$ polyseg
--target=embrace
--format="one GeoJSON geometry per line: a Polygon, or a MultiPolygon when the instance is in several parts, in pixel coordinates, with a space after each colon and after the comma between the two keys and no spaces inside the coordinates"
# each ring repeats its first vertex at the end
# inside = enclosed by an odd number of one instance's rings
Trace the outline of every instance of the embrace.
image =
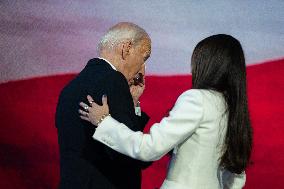
{"type": "Polygon", "coordinates": [[[86,66],[62,91],[59,98],[56,114],[56,122],[60,152],[60,189],[141,189],[141,170],[146,168],[173,149],[167,175],[160,189],[241,189],[245,184],[246,178],[245,169],[249,165],[252,146],[252,130],[248,111],[246,85],[246,70],[244,54],[240,42],[232,36],[224,34],[213,35],[204,39],[198,43],[194,50],[191,58],[192,76],[192,88],[180,95],[168,116],[163,118],[160,122],[152,125],[149,133],[144,134],[143,130],[149,119],[148,115],[140,109],[139,100],[145,88],[145,63],[151,53],[151,39],[145,30],[135,24],[124,22],[111,27],[102,38],[98,46],[99,57],[90,60],[86,66]]]}

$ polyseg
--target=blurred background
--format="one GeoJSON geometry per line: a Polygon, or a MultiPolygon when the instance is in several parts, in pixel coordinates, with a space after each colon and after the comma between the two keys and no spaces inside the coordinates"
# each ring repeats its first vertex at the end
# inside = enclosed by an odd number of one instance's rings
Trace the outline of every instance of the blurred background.
{"type": "MultiPolygon", "coordinates": [[[[97,56],[97,51],[96,47],[100,38],[110,26],[122,21],[128,21],[137,24],[145,29],[149,34],[152,40],[152,53],[146,64],[146,89],[141,100],[142,108],[150,115],[151,119],[145,130],[146,133],[152,124],[161,120],[181,93],[191,87],[190,64],[190,59],[193,49],[198,42],[207,36],[219,33],[224,33],[232,35],[240,41],[244,48],[247,66],[249,105],[254,133],[254,148],[252,160],[253,164],[248,168],[246,189],[282,188],[284,184],[284,127],[284,99],[284,1],[278,0],[261,0],[241,1],[225,0],[214,1],[181,0],[177,1],[165,0],[140,1],[136,0],[121,1],[111,0],[0,0],[0,146],[0,188],[17,188],[21,189],[32,188],[56,188],[59,178],[59,159],[57,139],[57,133],[54,123],[54,114],[58,96],[64,85],[83,69],[88,60],[97,56]]],[[[165,176],[169,157],[164,157],[143,172],[143,189],[152,189],[160,186],[165,176]]]]}

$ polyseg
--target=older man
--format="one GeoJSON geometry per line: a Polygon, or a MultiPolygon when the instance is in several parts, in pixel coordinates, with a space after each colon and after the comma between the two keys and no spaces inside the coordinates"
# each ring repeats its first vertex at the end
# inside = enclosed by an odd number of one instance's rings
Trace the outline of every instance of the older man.
{"type": "Polygon", "coordinates": [[[144,128],[149,118],[145,113],[135,114],[135,107],[138,97],[132,98],[129,87],[134,77],[143,67],[151,52],[151,41],[148,35],[143,29],[136,25],[131,23],[119,23],[111,28],[102,38],[98,46],[99,54],[98,58],[91,59],[77,77],[65,86],[60,95],[57,107],[56,116],[56,126],[58,130],[58,138],[60,150],[60,189],[109,189],[113,188],[120,189],[137,189],[141,188],[141,169],[145,168],[151,164],[135,160],[114,151],[110,148],[92,139],[95,130],[90,124],[81,120],[78,115],[79,102],[85,100],[87,93],[93,96],[96,103],[101,103],[101,98],[104,93],[108,96],[111,115],[116,119],[129,126],[129,128],[135,131],[142,131],[144,128]]]}

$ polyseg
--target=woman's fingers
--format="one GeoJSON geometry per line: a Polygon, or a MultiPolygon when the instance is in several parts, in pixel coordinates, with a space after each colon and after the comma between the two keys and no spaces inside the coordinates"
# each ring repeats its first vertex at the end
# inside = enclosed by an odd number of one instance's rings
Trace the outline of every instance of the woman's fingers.
{"type": "Polygon", "coordinates": [[[87,99],[90,105],[92,106],[93,101],[94,102],[93,98],[89,95],[87,95],[87,99]]]}
{"type": "Polygon", "coordinates": [[[83,116],[87,116],[88,114],[88,113],[80,109],[79,110],[78,112],[83,116]]]}
{"type": "Polygon", "coordinates": [[[108,105],[107,102],[107,97],[108,96],[104,95],[103,94],[102,101],[103,106],[108,105]]]}
{"type": "Polygon", "coordinates": [[[90,106],[83,102],[80,102],[79,105],[84,109],[80,109],[78,110],[81,119],[91,122],[94,125],[104,116],[108,114],[109,114],[109,108],[107,102],[107,96],[105,95],[103,95],[102,100],[103,106],[98,105],[97,103],[93,101],[93,98],[89,95],[88,94],[87,99],[90,104],[90,106]]]}
{"type": "Polygon", "coordinates": [[[81,119],[91,122],[89,118],[84,116],[80,116],[81,119]]]}
{"type": "Polygon", "coordinates": [[[108,114],[109,114],[109,107],[107,101],[107,95],[103,95],[102,99],[103,107],[103,108],[105,115],[108,114]]]}
{"type": "Polygon", "coordinates": [[[79,105],[86,111],[88,111],[89,107],[88,105],[83,102],[80,102],[79,105]]]}
{"type": "Polygon", "coordinates": [[[100,105],[93,101],[91,106],[88,111],[90,112],[95,111],[97,108],[102,107],[100,105]]]}

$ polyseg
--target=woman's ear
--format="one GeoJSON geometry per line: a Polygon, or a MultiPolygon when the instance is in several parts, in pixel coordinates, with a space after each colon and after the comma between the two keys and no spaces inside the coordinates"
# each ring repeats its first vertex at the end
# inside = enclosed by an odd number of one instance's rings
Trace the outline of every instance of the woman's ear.
{"type": "Polygon", "coordinates": [[[123,60],[125,60],[130,53],[130,50],[132,46],[132,42],[130,41],[126,41],[128,42],[124,42],[122,45],[121,54],[123,60]]]}

